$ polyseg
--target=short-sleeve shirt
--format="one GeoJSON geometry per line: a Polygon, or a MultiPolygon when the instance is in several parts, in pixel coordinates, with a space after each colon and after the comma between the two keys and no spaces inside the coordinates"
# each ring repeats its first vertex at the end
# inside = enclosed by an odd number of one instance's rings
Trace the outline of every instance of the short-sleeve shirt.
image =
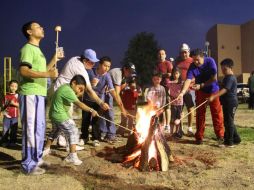
{"type": "Polygon", "coordinates": [[[3,103],[2,101],[3,108],[6,108],[2,111],[4,111],[4,116],[8,118],[14,118],[18,117],[18,107],[11,105],[10,104],[11,100],[12,101],[16,103],[18,103],[18,94],[15,94],[7,93],[5,97],[4,98],[3,103]]]}
{"type": "MultiPolygon", "coordinates": [[[[198,84],[204,83],[207,81],[213,76],[217,74],[217,67],[215,62],[213,58],[209,57],[205,57],[204,59],[204,63],[200,66],[196,66],[193,62],[190,66],[187,73],[187,79],[193,80],[191,79],[195,78],[195,82],[198,84]]],[[[218,91],[219,89],[218,83],[217,80],[211,83],[212,84],[207,85],[200,90],[204,92],[205,93],[214,93],[218,91]]]]}
{"type": "MultiPolygon", "coordinates": [[[[171,99],[173,100],[178,97],[178,96],[180,93],[183,86],[183,83],[179,83],[175,81],[169,81],[167,84],[168,94],[169,94],[171,99]]],[[[183,98],[181,98],[173,102],[172,103],[171,105],[183,105],[183,98]]]]}
{"type": "Polygon", "coordinates": [[[75,93],[69,84],[65,84],[63,85],[57,89],[53,96],[51,105],[49,113],[49,117],[52,121],[57,123],[61,123],[71,118],[70,114],[69,116],[69,111],[71,104],[72,103],[78,101],[78,99],[75,93]]]}
{"type": "Polygon", "coordinates": [[[185,81],[187,76],[187,73],[188,69],[193,61],[194,60],[190,57],[185,60],[180,60],[176,62],[176,67],[180,69],[181,71],[181,77],[183,81],[185,81]]]}
{"type": "Polygon", "coordinates": [[[221,100],[222,105],[231,105],[236,106],[238,104],[237,95],[237,80],[235,76],[233,75],[226,75],[223,79],[222,84],[222,88],[224,88],[228,91],[225,94],[220,97],[220,102],[221,100]]]}
{"type": "MultiPolygon", "coordinates": [[[[90,69],[92,70],[88,70],[88,73],[90,80],[94,80],[92,79],[95,78],[99,79],[99,81],[95,87],[92,87],[95,92],[98,96],[98,97],[102,99],[104,94],[106,93],[106,89],[108,91],[114,90],[114,86],[111,78],[109,74],[110,73],[106,73],[102,75],[99,75],[96,71],[96,69],[90,69]]],[[[92,101],[90,97],[86,94],[85,95],[85,99],[92,101]]]]}
{"type": "Polygon", "coordinates": [[[122,69],[120,68],[113,68],[115,69],[111,69],[109,72],[110,75],[112,79],[113,84],[117,86],[121,86],[123,78],[122,73],[122,69]]]}
{"type": "MultiPolygon", "coordinates": [[[[157,64],[156,71],[162,73],[162,74],[171,73],[173,68],[173,66],[171,62],[167,60],[163,61],[165,62],[160,62],[157,64]]],[[[163,85],[167,85],[166,84],[170,79],[166,77],[163,77],[162,80],[161,84],[163,85]]]]}
{"type": "MultiPolygon", "coordinates": [[[[31,70],[41,72],[45,72],[47,71],[46,60],[44,55],[39,47],[31,44],[27,43],[22,48],[20,52],[20,66],[28,66],[31,70]]],[[[47,94],[47,78],[30,78],[22,77],[20,84],[20,94],[23,95],[33,95],[46,96],[47,94]]]]}
{"type": "Polygon", "coordinates": [[[161,86],[156,87],[154,86],[150,87],[148,91],[147,96],[146,98],[151,102],[153,106],[161,107],[165,105],[166,103],[166,92],[164,87],[160,85],[161,86]]]}
{"type": "Polygon", "coordinates": [[[121,97],[122,101],[123,104],[125,109],[130,110],[135,110],[137,109],[137,105],[138,93],[137,89],[134,90],[129,87],[124,89],[123,89],[121,93],[121,97]]]}
{"type": "Polygon", "coordinates": [[[58,77],[55,83],[54,88],[55,92],[61,85],[65,84],[69,84],[72,78],[76,75],[82,75],[84,78],[86,82],[86,86],[91,85],[90,82],[87,72],[83,63],[81,62],[80,57],[76,56],[77,57],[72,57],[65,65],[58,77]]]}

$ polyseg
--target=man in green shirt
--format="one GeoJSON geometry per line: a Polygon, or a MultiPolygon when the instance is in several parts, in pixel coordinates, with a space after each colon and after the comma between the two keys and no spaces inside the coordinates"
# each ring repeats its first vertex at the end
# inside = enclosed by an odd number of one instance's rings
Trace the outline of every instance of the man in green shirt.
{"type": "Polygon", "coordinates": [[[20,94],[19,98],[20,106],[22,129],[22,160],[21,165],[24,172],[28,174],[32,174],[37,175],[45,173],[45,169],[40,168],[47,163],[42,160],[42,151],[44,142],[45,130],[46,126],[45,115],[45,98],[47,94],[47,78],[56,78],[58,75],[58,71],[54,67],[58,58],[55,54],[52,59],[47,66],[45,57],[41,51],[39,47],[40,42],[44,37],[44,31],[38,22],[32,21],[23,25],[22,31],[28,42],[21,48],[20,55],[20,65],[19,70],[22,77],[21,81],[20,90],[20,94]]]}

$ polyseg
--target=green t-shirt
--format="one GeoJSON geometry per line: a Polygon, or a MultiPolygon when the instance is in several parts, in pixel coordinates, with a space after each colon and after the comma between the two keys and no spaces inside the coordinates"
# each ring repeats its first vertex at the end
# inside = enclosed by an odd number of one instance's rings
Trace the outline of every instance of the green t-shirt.
{"type": "MultiPolygon", "coordinates": [[[[27,43],[22,48],[20,52],[20,66],[27,66],[34,71],[46,72],[47,70],[46,61],[45,57],[39,47],[31,44],[27,43]]],[[[25,95],[35,95],[46,96],[47,94],[47,78],[30,78],[22,77],[21,81],[20,90],[20,94],[25,95]]]]}
{"type": "Polygon", "coordinates": [[[78,101],[78,99],[75,93],[69,84],[65,84],[61,86],[60,86],[53,96],[51,105],[49,113],[49,117],[52,121],[57,123],[61,123],[71,118],[69,114],[69,110],[71,105],[71,103],[78,101]]]}

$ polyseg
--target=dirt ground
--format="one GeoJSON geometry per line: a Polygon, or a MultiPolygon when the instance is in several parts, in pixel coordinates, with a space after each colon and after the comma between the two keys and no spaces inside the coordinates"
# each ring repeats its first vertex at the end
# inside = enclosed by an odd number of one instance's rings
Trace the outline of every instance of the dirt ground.
{"type": "MultiPolygon", "coordinates": [[[[184,136],[181,140],[172,140],[168,142],[173,152],[175,162],[170,165],[169,171],[165,172],[141,172],[134,168],[125,168],[120,164],[104,159],[110,155],[114,161],[117,154],[108,154],[113,151],[113,147],[118,147],[126,144],[126,138],[121,138],[122,142],[119,142],[113,145],[102,143],[100,147],[95,148],[90,145],[85,145],[85,150],[79,152],[78,154],[83,163],[81,166],[74,166],[66,164],[63,160],[67,153],[65,149],[54,146],[52,147],[53,151],[51,155],[45,157],[45,160],[51,162],[51,166],[45,175],[39,176],[28,176],[20,173],[21,145],[13,148],[0,147],[0,189],[62,189],[165,189],[233,189],[254,189],[254,121],[253,119],[254,111],[247,110],[246,105],[241,105],[236,116],[236,123],[244,137],[241,144],[233,148],[218,148],[214,137],[210,118],[207,122],[206,137],[203,145],[197,145],[193,144],[194,138],[184,136]],[[246,130],[248,134],[244,134],[246,130]]],[[[119,114],[115,117],[119,120],[119,114]]],[[[208,118],[210,117],[208,112],[208,118]]]]}

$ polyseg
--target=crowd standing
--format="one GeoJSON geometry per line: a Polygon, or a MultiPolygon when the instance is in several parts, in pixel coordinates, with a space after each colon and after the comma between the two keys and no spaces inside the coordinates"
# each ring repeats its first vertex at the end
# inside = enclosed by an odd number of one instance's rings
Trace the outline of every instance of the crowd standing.
{"type": "MultiPolygon", "coordinates": [[[[20,49],[20,60],[19,71],[22,78],[20,82],[12,80],[9,84],[9,91],[2,102],[3,122],[4,126],[1,141],[2,146],[15,146],[17,139],[17,132],[19,109],[22,128],[22,171],[27,174],[38,175],[45,173],[45,168],[51,164],[42,159],[51,153],[51,144],[58,138],[58,144],[66,146],[67,155],[64,160],[75,165],[83,164],[79,158],[77,152],[83,150],[85,144],[97,147],[102,141],[112,144],[119,140],[118,136],[128,137],[135,128],[135,117],[137,113],[137,105],[138,97],[142,94],[138,87],[137,80],[138,75],[135,66],[132,62],[127,62],[120,68],[114,68],[110,69],[112,61],[107,55],[98,59],[95,51],[91,49],[85,49],[80,56],[76,56],[67,61],[59,75],[55,64],[64,57],[63,52],[55,52],[48,64],[44,55],[39,46],[41,41],[44,37],[44,29],[36,20],[23,24],[22,31],[28,42],[20,49]],[[49,134],[45,146],[46,114],[45,99],[47,95],[47,84],[49,77],[54,81],[54,93],[50,105],[49,117],[52,124],[52,130],[49,134]],[[73,105],[82,110],[82,117],[81,132],[77,127],[73,118],[73,105]],[[115,100],[121,112],[121,123],[117,130],[114,121],[113,100],[115,100]],[[19,85],[19,94],[16,93],[19,85]],[[91,135],[89,129],[91,126],[91,135]]],[[[242,141],[234,124],[234,118],[238,105],[236,93],[236,79],[233,72],[233,60],[227,58],[220,63],[224,78],[220,89],[217,78],[217,64],[213,58],[205,56],[203,50],[199,49],[191,50],[187,43],[180,45],[179,54],[174,64],[166,59],[166,52],[163,48],[158,51],[158,59],[151,81],[146,97],[148,105],[155,111],[159,110],[160,124],[164,130],[164,133],[174,138],[181,138],[185,135],[195,138],[196,144],[202,144],[204,139],[206,108],[210,106],[214,130],[220,147],[233,147],[242,141]],[[188,112],[188,119],[186,133],[184,129],[182,120],[185,114],[182,110],[185,105],[188,112]],[[193,122],[196,112],[196,131],[194,136],[193,122]],[[199,108],[194,111],[196,104],[199,108]]],[[[248,82],[250,95],[249,108],[253,110],[254,84],[254,72],[252,72],[248,82]]]]}

